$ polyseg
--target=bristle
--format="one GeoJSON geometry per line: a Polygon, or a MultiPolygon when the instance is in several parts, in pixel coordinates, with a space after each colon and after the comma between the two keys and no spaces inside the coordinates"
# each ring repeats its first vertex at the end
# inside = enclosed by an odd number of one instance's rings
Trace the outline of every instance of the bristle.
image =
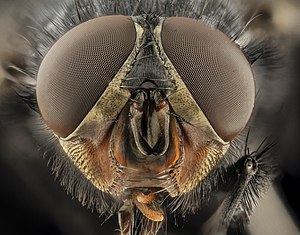
{"type": "Polygon", "coordinates": [[[75,166],[62,150],[56,147],[56,154],[48,153],[52,155],[49,157],[49,163],[55,176],[60,180],[61,184],[67,191],[69,193],[79,200],[83,205],[90,209],[95,210],[100,214],[103,214],[109,217],[116,213],[120,207],[121,203],[107,193],[102,192],[95,188],[82,174],[75,166]]]}

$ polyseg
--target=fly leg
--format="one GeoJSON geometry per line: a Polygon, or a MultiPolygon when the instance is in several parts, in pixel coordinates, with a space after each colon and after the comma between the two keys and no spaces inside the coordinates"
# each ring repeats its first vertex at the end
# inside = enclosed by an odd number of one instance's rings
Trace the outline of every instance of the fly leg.
{"type": "Polygon", "coordinates": [[[226,170],[224,183],[225,189],[225,197],[216,211],[204,224],[201,230],[202,234],[209,234],[220,235],[227,234],[228,228],[232,226],[242,230],[247,223],[252,212],[254,206],[257,206],[259,196],[265,191],[266,191],[271,184],[274,169],[269,161],[269,157],[265,157],[264,154],[269,148],[258,154],[252,154],[244,156],[226,170]]]}

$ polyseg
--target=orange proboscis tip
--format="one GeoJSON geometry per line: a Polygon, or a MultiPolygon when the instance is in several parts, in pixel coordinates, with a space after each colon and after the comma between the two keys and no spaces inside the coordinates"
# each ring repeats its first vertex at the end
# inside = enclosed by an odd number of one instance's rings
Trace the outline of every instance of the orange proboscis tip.
{"type": "Polygon", "coordinates": [[[164,217],[164,215],[161,211],[150,208],[147,204],[148,204],[155,200],[155,196],[152,194],[144,195],[146,194],[140,193],[138,195],[137,193],[135,200],[135,204],[144,216],[151,220],[156,222],[160,222],[163,221],[164,217]]]}
{"type": "Polygon", "coordinates": [[[153,201],[155,200],[155,195],[151,193],[147,195],[143,194],[144,193],[139,193],[138,195],[137,193],[136,200],[139,202],[144,204],[148,204],[153,201]]]}

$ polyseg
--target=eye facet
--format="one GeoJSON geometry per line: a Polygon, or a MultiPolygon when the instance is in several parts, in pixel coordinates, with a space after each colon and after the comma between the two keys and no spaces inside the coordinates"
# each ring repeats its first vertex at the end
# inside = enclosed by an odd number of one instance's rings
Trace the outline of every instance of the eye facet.
{"type": "Polygon", "coordinates": [[[220,31],[194,19],[179,17],[170,17],[165,20],[162,26],[161,37],[163,49],[189,90],[195,100],[218,135],[225,141],[230,141],[245,127],[249,119],[253,109],[255,97],[255,87],[252,70],[249,63],[239,47],[235,44],[224,34],[220,31]]]}
{"type": "Polygon", "coordinates": [[[39,69],[37,77],[37,99],[39,108],[42,116],[46,124],[60,137],[65,137],[72,133],[101,96],[108,84],[112,80],[126,60],[134,48],[136,35],[135,27],[133,21],[127,16],[116,15],[114,16],[105,16],[94,19],[81,24],[72,29],[60,38],[51,48],[44,58],[39,69]]]}

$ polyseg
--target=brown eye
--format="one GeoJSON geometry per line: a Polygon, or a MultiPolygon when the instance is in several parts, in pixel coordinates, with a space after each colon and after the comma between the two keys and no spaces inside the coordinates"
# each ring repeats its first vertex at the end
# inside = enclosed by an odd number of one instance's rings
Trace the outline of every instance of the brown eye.
{"type": "Polygon", "coordinates": [[[51,129],[60,137],[65,137],[72,133],[101,96],[108,84],[112,80],[126,60],[134,47],[136,34],[134,24],[130,18],[126,16],[116,15],[96,18],[81,24],[72,29],[60,38],[52,47],[46,55],[42,62],[38,72],[37,81],[37,98],[39,109],[44,120],[51,129]]]}
{"type": "Polygon", "coordinates": [[[249,63],[239,47],[235,44],[224,34],[220,31],[194,19],[179,17],[172,17],[166,19],[163,24],[161,34],[162,45],[166,54],[179,74],[199,106],[206,116],[212,126],[221,138],[226,141],[233,139],[246,125],[250,117],[254,105],[255,95],[255,86],[252,71],[249,63]]]}

